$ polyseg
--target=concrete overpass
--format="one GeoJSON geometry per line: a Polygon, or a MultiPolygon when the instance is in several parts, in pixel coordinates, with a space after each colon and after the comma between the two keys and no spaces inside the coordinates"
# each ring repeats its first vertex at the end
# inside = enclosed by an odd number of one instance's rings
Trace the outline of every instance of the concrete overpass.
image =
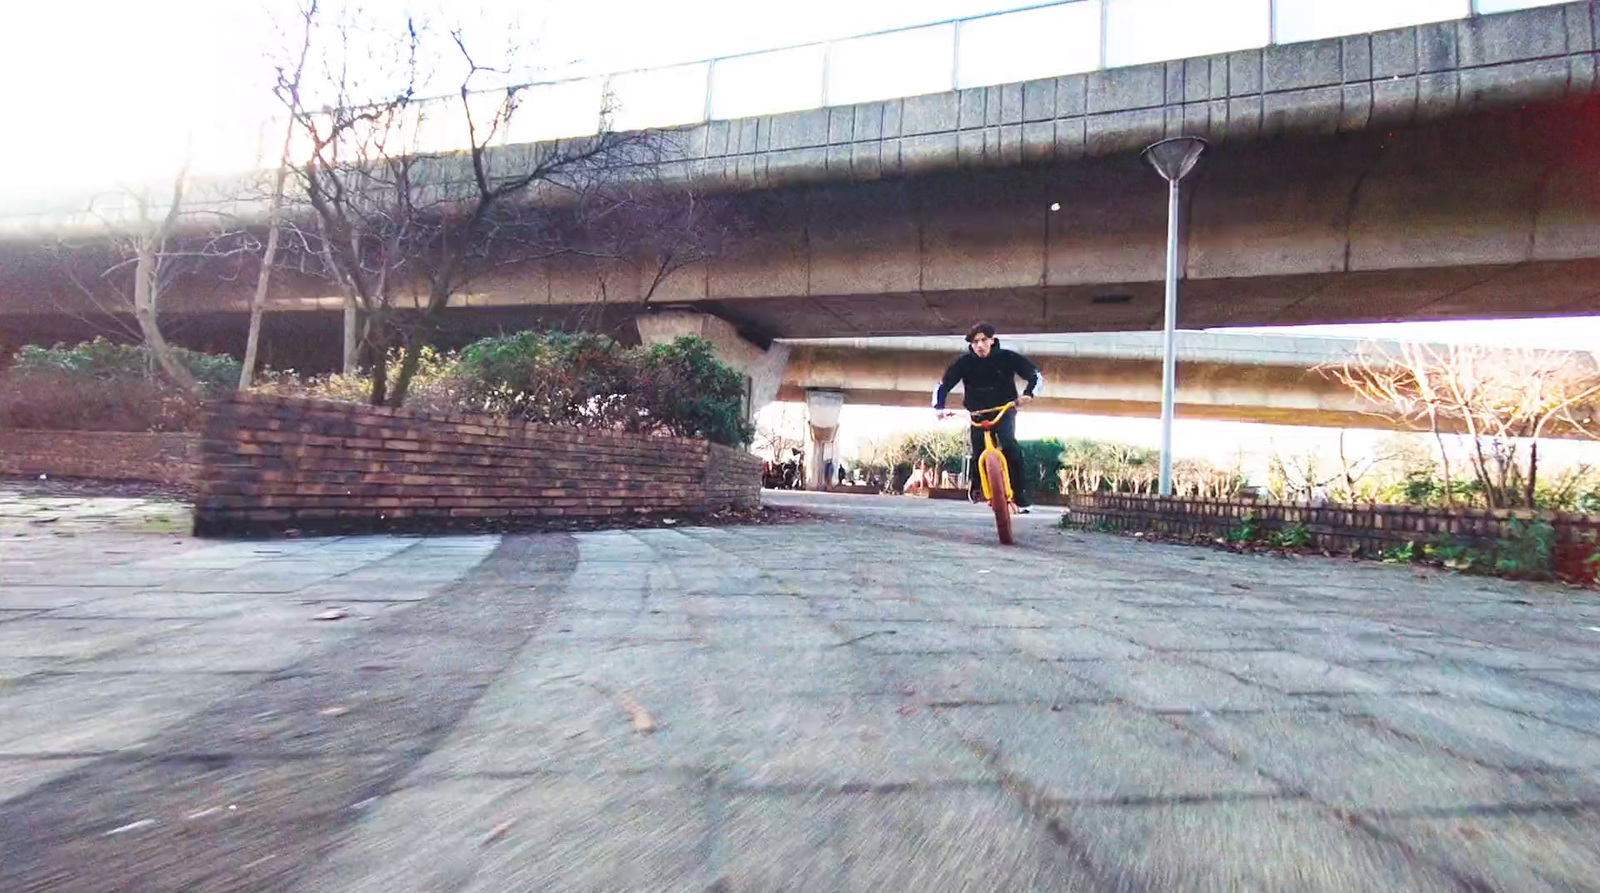
{"type": "MultiPolygon", "coordinates": [[[[1383,427],[1386,423],[1347,388],[1314,370],[1319,364],[1337,364],[1352,356],[1364,340],[1184,331],[1178,337],[1179,380],[1175,404],[1184,418],[1328,427],[1383,427]]],[[[1155,418],[1160,414],[1161,334],[1137,332],[1076,335],[1001,336],[1004,346],[1023,352],[1041,368],[1047,384],[1032,407],[1044,411],[1103,416],[1155,418]]],[[[956,336],[905,338],[790,340],[788,363],[775,399],[803,403],[809,390],[838,391],[849,404],[929,407],[932,389],[950,361],[966,347],[956,336]]]]}
{"type": "MultiPolygon", "coordinates": [[[[763,349],[774,338],[952,334],[983,317],[1010,331],[1123,331],[1155,328],[1159,323],[1165,206],[1162,185],[1136,156],[1146,142],[1179,132],[1204,134],[1216,142],[1188,192],[1181,327],[1558,315],[1594,312],[1600,279],[1600,104],[1596,102],[1596,3],[1578,2],[1295,42],[1245,29],[1247,46],[1189,58],[1112,67],[1110,30],[1102,34],[1095,71],[696,124],[679,129],[685,152],[665,173],[685,186],[729,192],[760,225],[706,263],[678,272],[646,304],[636,265],[565,258],[485,276],[451,308],[452,339],[535,325],[590,324],[626,332],[660,309],[709,313],[763,349]]],[[[11,220],[0,253],[0,331],[8,341],[58,337],[94,313],[52,269],[45,242],[84,213],[59,209],[11,220]]],[[[337,300],[323,282],[286,276],[267,331],[266,355],[274,365],[316,368],[338,356],[337,300]]],[[[250,271],[233,269],[191,279],[169,299],[168,314],[195,346],[234,350],[242,340],[250,271]]],[[[1300,0],[1231,0],[1214,8],[1284,11],[1300,0]]],[[[1105,20],[1136,1],[1106,0],[1105,20]]]]}
{"type": "MultiPolygon", "coordinates": [[[[1339,428],[1384,428],[1416,430],[1375,413],[1375,407],[1316,367],[1344,363],[1366,345],[1370,356],[1396,355],[1398,343],[1343,338],[1184,331],[1178,333],[1176,411],[1180,418],[1339,428]]],[[[830,455],[838,426],[838,409],[844,404],[929,407],[932,391],[946,367],[966,346],[956,337],[885,338],[796,340],[782,343],[788,359],[775,399],[806,404],[811,425],[809,469],[818,468],[830,455]]],[[[1160,413],[1162,350],[1160,333],[1001,336],[1003,345],[1026,354],[1044,373],[1046,384],[1030,409],[1098,416],[1158,418],[1160,413]]],[[[1589,353],[1573,352],[1567,362],[1590,368],[1597,362],[1589,353]]],[[[1552,427],[1549,437],[1581,437],[1581,433],[1552,427]]],[[[1600,403],[1578,408],[1592,418],[1600,413],[1600,403]]]]}

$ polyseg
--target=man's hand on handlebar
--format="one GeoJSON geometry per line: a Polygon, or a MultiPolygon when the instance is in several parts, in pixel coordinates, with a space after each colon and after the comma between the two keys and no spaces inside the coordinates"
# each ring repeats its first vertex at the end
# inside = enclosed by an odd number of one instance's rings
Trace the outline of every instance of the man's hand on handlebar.
{"type": "Polygon", "coordinates": [[[1022,395],[1017,398],[1016,403],[1018,407],[1025,405],[1035,399],[1030,395],[1022,395]]]}

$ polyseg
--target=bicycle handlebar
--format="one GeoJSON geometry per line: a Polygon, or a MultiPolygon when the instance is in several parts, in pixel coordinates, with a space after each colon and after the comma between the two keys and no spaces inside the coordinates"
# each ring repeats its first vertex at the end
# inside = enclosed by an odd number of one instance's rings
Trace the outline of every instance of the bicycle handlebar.
{"type": "Polygon", "coordinates": [[[985,428],[991,428],[998,424],[1003,417],[1005,413],[1016,406],[1016,401],[1012,401],[1002,405],[982,410],[969,411],[972,418],[971,423],[974,427],[985,428]],[[980,420],[976,417],[988,413],[996,413],[993,419],[985,421],[980,420]]]}

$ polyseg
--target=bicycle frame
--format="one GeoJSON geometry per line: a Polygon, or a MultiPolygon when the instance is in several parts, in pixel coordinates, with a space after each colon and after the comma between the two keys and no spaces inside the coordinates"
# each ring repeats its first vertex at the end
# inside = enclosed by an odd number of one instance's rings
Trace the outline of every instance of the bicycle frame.
{"type": "Polygon", "coordinates": [[[1010,477],[1010,472],[1003,453],[999,450],[993,430],[1007,412],[1016,407],[1016,402],[1012,401],[997,407],[970,412],[972,418],[971,425],[984,430],[985,448],[976,460],[984,501],[991,500],[993,493],[993,485],[989,478],[983,458],[991,452],[998,453],[1004,474],[1005,495],[1007,502],[1014,502],[1014,492],[1010,477]],[[986,421],[980,421],[977,416],[995,412],[994,418],[986,421]]]}

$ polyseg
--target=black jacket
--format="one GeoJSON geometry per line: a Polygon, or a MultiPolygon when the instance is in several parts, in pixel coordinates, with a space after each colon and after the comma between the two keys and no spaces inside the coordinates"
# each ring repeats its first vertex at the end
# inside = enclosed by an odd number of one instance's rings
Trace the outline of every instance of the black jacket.
{"type": "Polygon", "coordinates": [[[933,405],[934,409],[944,409],[946,397],[958,382],[964,385],[963,405],[969,411],[989,409],[1016,400],[1018,396],[1014,379],[1019,377],[1027,381],[1023,394],[1031,397],[1043,380],[1039,370],[1021,354],[1001,348],[997,339],[988,356],[980,358],[970,347],[947,368],[934,394],[933,405]]]}

